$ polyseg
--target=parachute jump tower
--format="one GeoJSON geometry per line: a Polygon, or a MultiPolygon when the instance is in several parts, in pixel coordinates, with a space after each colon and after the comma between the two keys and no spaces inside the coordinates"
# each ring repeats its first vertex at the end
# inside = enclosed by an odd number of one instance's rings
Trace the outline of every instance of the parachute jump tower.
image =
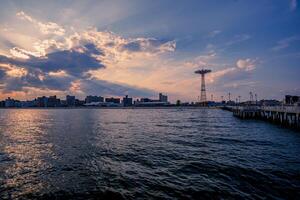
{"type": "Polygon", "coordinates": [[[203,106],[207,104],[206,93],[205,80],[205,76],[206,74],[211,72],[211,70],[209,69],[203,69],[195,71],[196,74],[200,74],[201,76],[201,92],[200,101],[200,105],[204,105],[203,106]]]}

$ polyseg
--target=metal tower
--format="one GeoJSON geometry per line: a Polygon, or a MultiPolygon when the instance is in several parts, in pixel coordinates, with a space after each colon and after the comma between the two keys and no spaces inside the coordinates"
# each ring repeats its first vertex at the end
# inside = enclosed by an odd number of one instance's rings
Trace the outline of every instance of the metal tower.
{"type": "Polygon", "coordinates": [[[201,69],[203,70],[199,70],[195,71],[196,74],[200,74],[201,76],[201,89],[200,102],[203,103],[207,101],[206,99],[206,95],[205,80],[205,74],[209,73],[212,71],[208,69],[201,69]]]}

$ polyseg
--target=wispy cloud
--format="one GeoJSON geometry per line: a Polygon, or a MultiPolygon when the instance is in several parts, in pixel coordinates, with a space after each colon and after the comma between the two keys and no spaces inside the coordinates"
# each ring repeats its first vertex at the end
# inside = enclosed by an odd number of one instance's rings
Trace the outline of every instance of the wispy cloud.
{"type": "Polygon", "coordinates": [[[298,41],[300,40],[300,37],[298,36],[290,36],[292,37],[288,37],[278,41],[276,45],[272,48],[273,51],[277,51],[288,48],[293,42],[298,41]]]}
{"type": "Polygon", "coordinates": [[[258,60],[259,59],[252,59],[248,58],[246,59],[239,59],[236,63],[237,67],[240,69],[244,69],[246,71],[250,71],[254,70],[257,64],[258,60]]]}
{"type": "Polygon", "coordinates": [[[234,39],[232,39],[225,44],[228,46],[233,45],[247,40],[251,39],[251,36],[247,34],[238,34],[240,35],[236,35],[232,38],[234,39]]]}
{"type": "Polygon", "coordinates": [[[256,57],[256,59],[245,58],[247,59],[238,59],[233,67],[228,67],[224,69],[216,71],[211,73],[208,77],[211,82],[216,82],[229,83],[234,80],[239,80],[247,78],[256,68],[257,64],[258,66],[259,61],[256,57]]]}
{"type": "Polygon", "coordinates": [[[220,34],[222,31],[220,30],[215,30],[211,32],[208,34],[208,37],[213,38],[220,34]]]}
{"type": "Polygon", "coordinates": [[[297,4],[298,4],[297,0],[290,0],[290,7],[291,11],[293,11],[297,9],[297,4]]]}
{"type": "Polygon", "coordinates": [[[52,34],[56,35],[61,36],[65,34],[65,29],[57,24],[58,23],[50,22],[44,23],[39,21],[32,17],[26,14],[25,12],[21,11],[16,14],[20,19],[21,19],[32,23],[38,27],[40,31],[44,34],[52,34]]]}

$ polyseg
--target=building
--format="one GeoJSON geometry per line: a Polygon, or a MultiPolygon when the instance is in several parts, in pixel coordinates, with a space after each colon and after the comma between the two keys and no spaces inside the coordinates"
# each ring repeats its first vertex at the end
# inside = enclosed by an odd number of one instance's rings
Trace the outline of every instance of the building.
{"type": "Polygon", "coordinates": [[[36,106],[39,107],[47,107],[48,105],[48,98],[44,96],[42,97],[38,97],[36,100],[36,106]]]}
{"type": "Polygon", "coordinates": [[[100,102],[104,102],[104,98],[100,96],[92,96],[90,95],[85,98],[85,103],[100,102]]]}
{"type": "Polygon", "coordinates": [[[136,101],[139,102],[137,101],[141,102],[154,102],[158,100],[154,100],[147,98],[142,98],[139,100],[136,101]]]}
{"type": "Polygon", "coordinates": [[[28,107],[35,107],[36,105],[35,106],[35,101],[33,100],[31,101],[21,101],[21,107],[25,108],[28,107]]]}
{"type": "Polygon", "coordinates": [[[110,97],[112,98],[105,98],[105,102],[110,103],[120,104],[120,98],[116,98],[110,97]]]}
{"type": "Polygon", "coordinates": [[[0,101],[0,107],[5,107],[5,101],[0,101]]]}
{"type": "Polygon", "coordinates": [[[132,98],[129,98],[127,94],[124,98],[123,96],[123,101],[122,99],[123,105],[124,107],[128,107],[133,105],[133,103],[132,98]]]}
{"type": "Polygon", "coordinates": [[[300,103],[300,96],[298,96],[286,95],[285,98],[285,103],[289,105],[295,105],[300,103]]]}
{"type": "Polygon", "coordinates": [[[75,106],[80,107],[80,106],[84,106],[85,102],[86,101],[82,100],[75,99],[75,106]]]}
{"type": "Polygon", "coordinates": [[[15,107],[15,100],[9,97],[5,100],[5,107],[15,107]]]}
{"type": "Polygon", "coordinates": [[[258,105],[265,106],[280,106],[281,104],[281,102],[277,100],[260,100],[258,103],[258,105]]]}
{"type": "Polygon", "coordinates": [[[67,106],[71,106],[69,107],[75,106],[75,102],[76,102],[75,96],[73,96],[67,95],[66,98],[66,102],[67,106]]]}
{"type": "Polygon", "coordinates": [[[48,98],[47,107],[60,107],[60,99],[57,99],[56,96],[51,96],[48,98]]]}
{"type": "Polygon", "coordinates": [[[161,106],[167,106],[171,104],[168,102],[168,98],[167,96],[162,94],[163,93],[159,93],[159,99],[153,99],[145,98],[141,98],[141,99],[134,102],[134,105],[137,106],[144,107],[161,106]]]}
{"type": "Polygon", "coordinates": [[[159,101],[162,102],[168,102],[168,96],[166,95],[161,94],[163,93],[159,93],[159,101]]]}

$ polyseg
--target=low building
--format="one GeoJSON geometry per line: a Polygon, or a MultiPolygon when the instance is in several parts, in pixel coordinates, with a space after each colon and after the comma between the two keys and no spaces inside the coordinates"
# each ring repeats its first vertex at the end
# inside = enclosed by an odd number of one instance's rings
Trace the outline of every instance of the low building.
{"type": "Polygon", "coordinates": [[[36,106],[39,107],[47,107],[48,105],[48,98],[44,96],[42,97],[38,97],[36,100],[36,106]]]}
{"type": "Polygon", "coordinates": [[[280,101],[276,100],[260,100],[258,103],[258,105],[265,106],[278,106],[282,104],[280,101]]]}
{"type": "Polygon", "coordinates": [[[290,105],[296,105],[300,103],[300,96],[298,96],[286,95],[285,98],[285,104],[290,105]]]}
{"type": "Polygon", "coordinates": [[[60,99],[57,99],[56,96],[51,96],[48,98],[47,107],[60,107],[60,99]]]}
{"type": "Polygon", "coordinates": [[[167,96],[162,94],[163,93],[159,93],[159,99],[155,99],[143,98],[139,99],[141,100],[136,100],[134,103],[135,106],[143,106],[147,107],[146,106],[150,107],[159,106],[167,106],[171,104],[168,102],[168,98],[167,96]]]}
{"type": "Polygon", "coordinates": [[[100,102],[104,102],[104,98],[100,96],[92,96],[90,95],[85,98],[85,103],[100,102]]]}
{"type": "Polygon", "coordinates": [[[75,99],[75,106],[80,107],[80,106],[84,106],[85,102],[86,101],[75,99]]]}
{"type": "Polygon", "coordinates": [[[9,108],[10,107],[15,107],[15,100],[9,97],[5,100],[5,104],[4,102],[5,106],[5,107],[9,108]]]}
{"type": "Polygon", "coordinates": [[[0,107],[5,107],[5,101],[0,101],[0,107]]]}
{"type": "Polygon", "coordinates": [[[73,96],[67,95],[66,98],[66,102],[67,106],[74,107],[75,105],[75,100],[76,102],[75,96],[73,96]]]}
{"type": "Polygon", "coordinates": [[[111,97],[109,98],[105,98],[105,102],[110,103],[120,104],[120,98],[117,98],[111,97]]]}
{"type": "Polygon", "coordinates": [[[30,101],[21,101],[21,107],[25,108],[30,107],[35,107],[36,105],[34,100],[30,101]]]}
{"type": "Polygon", "coordinates": [[[123,101],[122,99],[123,105],[124,107],[128,107],[133,105],[133,99],[128,97],[128,96],[127,94],[124,98],[123,96],[123,101]]]}
{"type": "Polygon", "coordinates": [[[159,93],[159,101],[162,102],[168,102],[168,96],[166,95],[161,94],[163,93],[159,93]]]}

